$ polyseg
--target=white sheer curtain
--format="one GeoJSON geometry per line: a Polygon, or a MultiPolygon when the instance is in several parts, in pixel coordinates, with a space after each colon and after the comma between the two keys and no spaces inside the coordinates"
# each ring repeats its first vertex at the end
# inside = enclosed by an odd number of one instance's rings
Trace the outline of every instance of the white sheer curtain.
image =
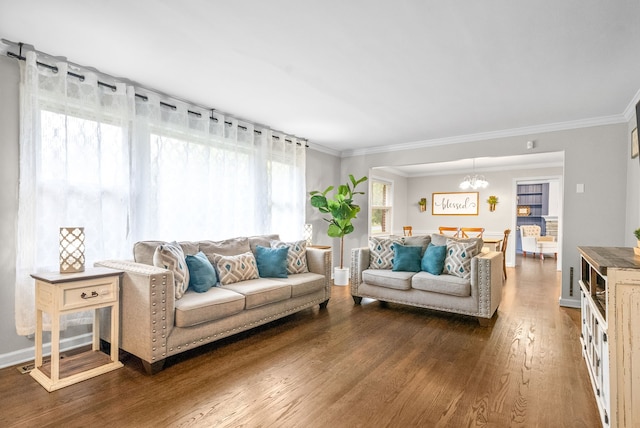
{"type": "MultiPolygon", "coordinates": [[[[98,86],[96,74],[84,73],[84,80],[67,76],[68,66],[64,61],[56,64],[57,72],[36,65],[36,53],[28,52],[26,61],[21,63],[21,111],[19,209],[17,231],[16,290],[16,329],[18,334],[27,335],[35,331],[34,282],[29,275],[37,271],[58,269],[58,227],[71,226],[85,227],[87,267],[100,258],[121,257],[129,254],[131,244],[127,238],[129,207],[129,153],[128,130],[132,108],[132,96],[124,85],[117,84],[115,90],[98,86]]],[[[69,325],[92,322],[85,312],[67,316],[62,325],[69,325]]]]}
{"type": "Polygon", "coordinates": [[[156,95],[148,94],[147,100],[137,99],[135,148],[140,165],[135,174],[136,188],[145,189],[139,196],[135,214],[135,239],[185,240],[220,239],[278,232],[283,239],[302,239],[305,195],[305,148],[294,137],[274,136],[271,130],[264,128],[257,129],[251,124],[217,113],[190,107],[176,102],[174,109],[162,105],[156,95]]]}
{"type": "MultiPolygon", "coordinates": [[[[174,100],[161,99],[157,94],[140,90],[146,98],[136,97],[134,88],[121,83],[115,83],[115,91],[98,84],[96,75],[82,70],[83,80],[67,76],[68,64],[59,62],[57,73],[36,65],[36,54],[30,51],[22,64],[19,214],[16,272],[16,326],[18,334],[33,334],[35,321],[33,280],[28,275],[39,270],[58,270],[58,231],[60,226],[85,226],[88,267],[98,260],[112,258],[130,258],[133,242],[144,239],[165,240],[217,240],[237,236],[277,233],[285,240],[302,239],[305,214],[305,144],[295,138],[218,113],[196,108],[174,100]]],[[[81,315],[66,323],[87,323],[92,320],[81,315]]]]}

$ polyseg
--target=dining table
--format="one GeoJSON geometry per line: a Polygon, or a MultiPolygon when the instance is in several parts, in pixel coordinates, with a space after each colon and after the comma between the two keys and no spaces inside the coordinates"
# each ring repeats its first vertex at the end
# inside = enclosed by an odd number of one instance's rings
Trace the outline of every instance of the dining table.
{"type": "Polygon", "coordinates": [[[490,251],[501,251],[501,244],[503,240],[502,236],[501,238],[483,238],[484,246],[488,247],[490,251]]]}

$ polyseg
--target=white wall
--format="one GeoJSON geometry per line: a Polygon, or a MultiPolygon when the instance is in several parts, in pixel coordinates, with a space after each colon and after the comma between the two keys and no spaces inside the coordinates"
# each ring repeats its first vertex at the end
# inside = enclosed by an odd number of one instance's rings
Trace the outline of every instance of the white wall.
{"type": "Polygon", "coordinates": [[[0,355],[26,347],[33,346],[33,342],[16,334],[15,329],[15,319],[14,302],[16,238],[18,176],[19,130],[18,98],[19,78],[19,69],[17,61],[4,57],[0,57],[0,112],[0,142],[2,149],[2,156],[0,156],[0,185],[2,189],[0,196],[0,238],[3,244],[0,248],[0,338],[0,355]]]}
{"type": "Polygon", "coordinates": [[[627,125],[627,157],[626,180],[627,184],[626,193],[626,201],[625,238],[624,245],[632,247],[637,245],[637,240],[632,232],[640,227],[640,159],[637,157],[632,160],[630,156],[631,148],[631,132],[637,125],[635,115],[627,125]]]}
{"type": "Polygon", "coordinates": [[[409,211],[407,223],[413,226],[414,231],[418,233],[437,233],[439,226],[470,227],[485,227],[485,235],[492,237],[503,237],[504,230],[511,227],[515,214],[512,208],[513,203],[512,186],[514,179],[521,177],[546,177],[562,174],[562,168],[537,168],[535,169],[525,169],[489,172],[483,171],[484,176],[490,184],[486,189],[479,190],[479,209],[478,215],[466,216],[451,216],[433,215],[432,209],[433,193],[450,192],[459,192],[458,184],[463,179],[463,174],[417,177],[408,178],[408,189],[409,211]],[[490,211],[486,200],[491,195],[497,196],[499,201],[494,212],[490,211]],[[427,198],[427,212],[420,212],[416,203],[422,196],[427,198]]]}
{"type": "MultiPolygon", "coordinates": [[[[330,237],[327,234],[328,223],[322,219],[324,216],[311,206],[308,193],[313,190],[322,192],[330,185],[336,186],[348,180],[348,176],[340,176],[340,158],[336,156],[315,150],[311,148],[306,151],[306,185],[307,189],[306,214],[305,213],[306,223],[313,224],[313,237],[312,242],[316,245],[323,245],[334,246],[333,255],[333,262],[334,266],[339,266],[339,245],[338,240],[330,237]]],[[[348,257],[345,255],[344,263],[348,264],[348,257]]],[[[366,210],[363,215],[366,217],[366,210]]]]}

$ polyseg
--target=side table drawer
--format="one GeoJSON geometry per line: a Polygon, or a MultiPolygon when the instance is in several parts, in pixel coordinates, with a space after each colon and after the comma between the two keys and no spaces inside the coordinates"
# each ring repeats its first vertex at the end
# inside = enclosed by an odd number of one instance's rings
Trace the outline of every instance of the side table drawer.
{"type": "Polygon", "coordinates": [[[113,302],[117,300],[117,282],[112,279],[106,278],[105,279],[97,280],[90,284],[85,282],[74,284],[78,286],[65,287],[62,291],[61,311],[104,303],[113,302]]]}

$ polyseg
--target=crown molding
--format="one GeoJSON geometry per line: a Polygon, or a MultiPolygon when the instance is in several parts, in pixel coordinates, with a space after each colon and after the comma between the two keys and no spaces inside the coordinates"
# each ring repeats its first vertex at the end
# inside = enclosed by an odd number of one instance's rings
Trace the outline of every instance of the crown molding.
{"type": "MultiPolygon", "coordinates": [[[[536,134],[606,125],[623,123],[628,121],[623,114],[571,121],[524,127],[481,133],[456,136],[437,139],[427,140],[383,146],[342,151],[340,154],[341,158],[373,154],[394,152],[415,149],[437,146],[495,139],[517,136],[536,134]]],[[[632,102],[634,110],[636,105],[632,102]]]]}
{"type": "Polygon", "coordinates": [[[640,89],[639,89],[634,96],[624,111],[623,114],[627,122],[631,121],[635,116],[636,110],[635,112],[635,108],[636,104],[640,101],[640,89]]]}
{"type": "Polygon", "coordinates": [[[324,146],[308,142],[308,144],[309,148],[317,151],[337,157],[342,157],[340,151],[338,150],[328,148],[324,146]]]}

